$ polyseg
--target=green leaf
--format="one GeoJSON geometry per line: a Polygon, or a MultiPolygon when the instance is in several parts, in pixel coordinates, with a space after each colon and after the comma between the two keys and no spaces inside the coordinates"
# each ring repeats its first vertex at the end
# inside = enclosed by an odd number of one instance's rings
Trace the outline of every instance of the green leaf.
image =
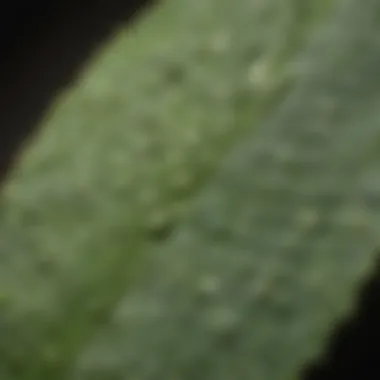
{"type": "Polygon", "coordinates": [[[333,323],[350,310],[357,287],[373,262],[373,250],[378,244],[378,155],[380,86],[376,78],[380,61],[379,6],[375,0],[306,1],[298,0],[239,0],[238,4],[227,0],[168,1],[134,29],[123,32],[95,61],[76,86],[56,104],[40,136],[25,154],[2,196],[0,223],[0,335],[0,376],[9,379],[222,379],[294,379],[301,365],[320,353],[333,323]]]}

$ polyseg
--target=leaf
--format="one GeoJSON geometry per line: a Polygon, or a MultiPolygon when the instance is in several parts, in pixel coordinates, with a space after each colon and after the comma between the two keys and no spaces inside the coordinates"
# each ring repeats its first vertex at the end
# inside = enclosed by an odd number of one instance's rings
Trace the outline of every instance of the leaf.
{"type": "Polygon", "coordinates": [[[333,323],[350,310],[357,287],[373,262],[373,250],[378,244],[378,118],[379,84],[376,79],[379,61],[378,19],[379,5],[373,0],[316,1],[286,0],[240,0],[239,5],[226,0],[169,1],[131,32],[123,33],[93,64],[77,86],[53,110],[40,137],[23,158],[1,201],[1,245],[0,374],[6,379],[153,379],[235,378],[294,379],[302,363],[320,353],[333,323]]]}

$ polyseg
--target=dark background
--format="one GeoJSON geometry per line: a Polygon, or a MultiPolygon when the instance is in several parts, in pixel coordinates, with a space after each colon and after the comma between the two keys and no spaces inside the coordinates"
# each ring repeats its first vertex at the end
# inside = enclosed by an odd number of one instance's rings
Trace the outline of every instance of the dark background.
{"type": "Polygon", "coordinates": [[[109,37],[119,24],[129,22],[143,9],[155,2],[154,0],[133,0],[49,1],[40,0],[32,2],[9,2],[1,12],[0,25],[1,58],[0,63],[0,181],[4,178],[17,154],[19,146],[34,129],[57,92],[73,80],[91,54],[109,37]]]}

